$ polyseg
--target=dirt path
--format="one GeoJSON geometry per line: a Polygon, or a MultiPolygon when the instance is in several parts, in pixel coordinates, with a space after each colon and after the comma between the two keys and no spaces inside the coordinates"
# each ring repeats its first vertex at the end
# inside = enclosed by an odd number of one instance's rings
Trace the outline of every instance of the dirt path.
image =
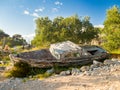
{"type": "Polygon", "coordinates": [[[51,89],[58,90],[120,90],[119,88],[120,84],[120,71],[115,71],[117,72],[114,72],[108,75],[109,74],[98,76],[79,76],[81,75],[73,76],[59,77],[51,78],[47,79],[42,82],[47,83],[47,84],[46,88],[47,87],[51,86],[52,88],[47,89],[49,90],[53,90],[51,89]]]}
{"type": "Polygon", "coordinates": [[[1,74],[4,72],[0,71],[0,81],[2,81],[6,79],[6,78],[1,75],[1,74]]]}
{"type": "Polygon", "coordinates": [[[52,76],[43,80],[37,80],[39,79],[33,80],[27,80],[25,81],[24,79],[16,78],[7,79],[3,80],[0,77],[1,82],[0,80],[0,90],[120,90],[120,63],[119,61],[115,62],[117,61],[113,62],[110,62],[109,65],[107,65],[108,63],[104,66],[98,67],[99,68],[94,68],[94,70],[92,70],[91,75],[85,73],[89,73],[89,71],[81,73],[78,75],[61,76],[60,75],[54,76],[52,76]],[[114,64],[111,64],[112,63],[114,64]]]}
{"type": "Polygon", "coordinates": [[[49,78],[42,80],[29,80],[25,82],[21,79],[17,79],[19,78],[8,80],[8,79],[3,82],[5,83],[1,83],[0,86],[0,90],[120,90],[119,88],[120,84],[120,70],[118,71],[113,71],[113,72],[108,74],[107,72],[106,74],[99,76],[83,76],[79,75],[71,76],[54,76],[53,78],[53,76],[49,78]]]}

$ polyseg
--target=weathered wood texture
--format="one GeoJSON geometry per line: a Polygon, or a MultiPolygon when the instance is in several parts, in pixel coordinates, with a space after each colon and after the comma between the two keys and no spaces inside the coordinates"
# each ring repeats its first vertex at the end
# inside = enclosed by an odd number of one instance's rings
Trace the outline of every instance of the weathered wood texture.
{"type": "Polygon", "coordinates": [[[88,64],[93,62],[93,60],[98,60],[100,61],[101,59],[105,59],[106,56],[102,57],[98,55],[96,56],[84,56],[71,58],[57,59],[53,57],[49,51],[50,50],[44,49],[42,50],[34,51],[21,53],[17,55],[13,54],[10,54],[9,56],[11,60],[13,63],[14,64],[17,62],[26,62],[32,66],[35,67],[44,68],[49,67],[53,67],[54,65],[63,66],[71,66],[88,64]]]}

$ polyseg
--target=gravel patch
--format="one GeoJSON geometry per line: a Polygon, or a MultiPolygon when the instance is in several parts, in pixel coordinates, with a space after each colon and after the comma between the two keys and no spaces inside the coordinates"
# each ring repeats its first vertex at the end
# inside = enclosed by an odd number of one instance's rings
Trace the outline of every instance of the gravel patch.
{"type": "Polygon", "coordinates": [[[113,61],[107,60],[105,60],[104,63],[100,63],[95,61],[94,62],[91,66],[84,66],[79,69],[78,68],[74,68],[70,71],[71,70],[63,71],[58,75],[52,76],[43,80],[39,80],[39,79],[34,80],[17,78],[13,78],[7,79],[0,81],[0,90],[119,90],[120,80],[120,61],[116,60],[111,60],[113,61]]]}

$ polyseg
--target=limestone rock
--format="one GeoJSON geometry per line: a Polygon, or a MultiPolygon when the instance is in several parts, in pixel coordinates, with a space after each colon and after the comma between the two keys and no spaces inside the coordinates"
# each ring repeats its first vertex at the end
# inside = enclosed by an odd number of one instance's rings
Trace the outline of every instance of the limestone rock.
{"type": "Polygon", "coordinates": [[[68,71],[64,71],[60,72],[60,76],[64,76],[71,75],[71,74],[70,70],[66,70],[68,71]]]}
{"type": "Polygon", "coordinates": [[[54,68],[47,70],[46,73],[51,74],[54,72],[54,68]]]}
{"type": "Polygon", "coordinates": [[[94,60],[93,59],[93,64],[97,66],[98,66],[98,67],[103,65],[104,64],[98,61],[94,60]]]}
{"type": "Polygon", "coordinates": [[[105,60],[104,63],[105,65],[109,65],[117,63],[116,61],[109,60],[105,60]]]}
{"type": "Polygon", "coordinates": [[[66,76],[66,71],[62,71],[61,73],[60,71],[60,76],[66,76]]]}
{"type": "Polygon", "coordinates": [[[88,66],[82,66],[80,69],[82,72],[87,71],[91,68],[88,66]]]}
{"type": "Polygon", "coordinates": [[[74,75],[79,75],[80,74],[80,70],[76,68],[72,68],[71,74],[74,75]]]}
{"type": "Polygon", "coordinates": [[[66,72],[66,75],[70,75],[71,73],[70,69],[69,71],[68,69],[66,72]]]}

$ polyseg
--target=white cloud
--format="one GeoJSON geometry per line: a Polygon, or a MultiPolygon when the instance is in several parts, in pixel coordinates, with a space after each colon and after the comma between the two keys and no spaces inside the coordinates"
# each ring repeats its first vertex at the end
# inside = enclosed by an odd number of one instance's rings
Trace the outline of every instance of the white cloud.
{"type": "Polygon", "coordinates": [[[39,17],[38,13],[35,13],[31,14],[31,16],[38,17],[39,17]]]}
{"type": "Polygon", "coordinates": [[[53,4],[58,5],[63,5],[63,3],[58,1],[57,1],[53,4]]]}
{"type": "Polygon", "coordinates": [[[28,10],[24,10],[24,14],[29,15],[30,13],[28,10]]]}
{"type": "Polygon", "coordinates": [[[104,28],[104,25],[94,25],[94,27],[100,28],[104,28]]]}
{"type": "Polygon", "coordinates": [[[24,10],[24,14],[27,15],[32,16],[38,18],[39,16],[40,15],[36,12],[31,13],[27,10],[24,10]]]}
{"type": "Polygon", "coordinates": [[[23,35],[23,38],[26,39],[26,40],[29,44],[31,41],[31,39],[32,41],[35,36],[35,33],[32,34],[27,35],[23,35]]]}
{"type": "Polygon", "coordinates": [[[42,8],[36,9],[35,8],[35,12],[43,12],[45,8],[43,6],[42,8]]]}
{"type": "Polygon", "coordinates": [[[58,8],[52,8],[52,12],[58,12],[58,8]]]}
{"type": "Polygon", "coordinates": [[[23,35],[24,38],[28,38],[36,36],[35,35],[35,33],[27,35],[23,35]]]}

